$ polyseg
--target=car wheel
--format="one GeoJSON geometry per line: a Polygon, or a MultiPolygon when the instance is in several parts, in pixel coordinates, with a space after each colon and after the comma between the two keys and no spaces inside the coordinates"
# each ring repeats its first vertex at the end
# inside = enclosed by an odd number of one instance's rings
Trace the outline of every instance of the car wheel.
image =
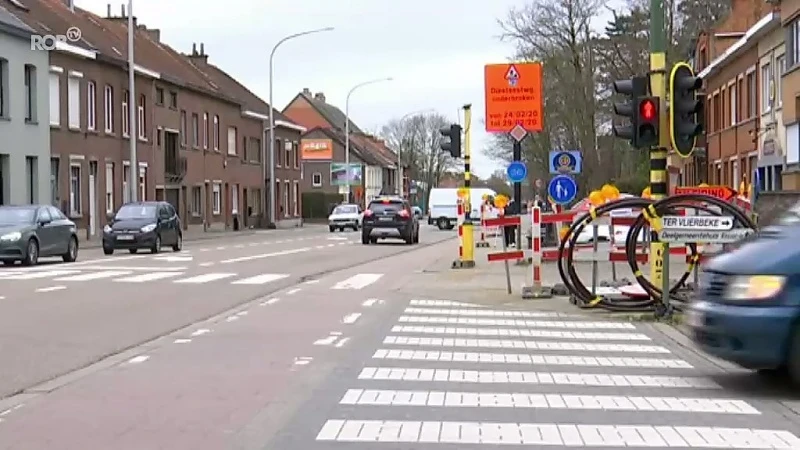
{"type": "Polygon", "coordinates": [[[78,255],[78,242],[76,237],[72,236],[70,239],[67,252],[62,256],[63,262],[76,262],[78,255]]]}
{"type": "Polygon", "coordinates": [[[26,246],[26,252],[21,264],[28,266],[36,265],[38,261],[39,255],[39,248],[38,244],[35,239],[30,239],[26,246]]]}
{"type": "Polygon", "coordinates": [[[437,227],[441,230],[447,229],[449,225],[449,221],[445,218],[440,218],[437,222],[437,227]]]}
{"type": "Polygon", "coordinates": [[[160,235],[156,235],[156,238],[154,243],[151,249],[151,253],[155,254],[159,252],[161,247],[161,240],[160,235]]]}
{"type": "Polygon", "coordinates": [[[792,380],[796,385],[800,386],[800,324],[798,324],[794,327],[792,335],[789,339],[787,362],[786,366],[789,374],[792,380]]]}
{"type": "Polygon", "coordinates": [[[172,246],[172,250],[175,252],[180,252],[182,249],[182,233],[178,233],[176,243],[172,246]]]}
{"type": "Polygon", "coordinates": [[[105,255],[111,255],[114,253],[114,249],[112,248],[107,247],[103,247],[103,251],[105,255]]]}
{"type": "Polygon", "coordinates": [[[129,253],[134,254],[135,254],[139,251],[138,250],[137,248],[131,248],[130,250],[129,248],[129,253]]]}

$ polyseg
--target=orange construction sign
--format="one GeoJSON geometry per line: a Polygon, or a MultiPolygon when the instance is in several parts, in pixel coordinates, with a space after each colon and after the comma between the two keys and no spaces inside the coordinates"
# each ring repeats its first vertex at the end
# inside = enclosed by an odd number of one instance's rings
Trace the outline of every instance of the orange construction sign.
{"type": "Polygon", "coordinates": [[[724,201],[731,201],[737,194],[737,192],[726,186],[680,186],[675,188],[675,194],[701,194],[715,197],[724,201]]]}
{"type": "Polygon", "coordinates": [[[543,128],[543,106],[542,67],[541,63],[516,63],[514,64],[491,64],[485,66],[485,120],[487,132],[504,133],[510,132],[518,125],[522,126],[527,132],[540,132],[543,128]]]}

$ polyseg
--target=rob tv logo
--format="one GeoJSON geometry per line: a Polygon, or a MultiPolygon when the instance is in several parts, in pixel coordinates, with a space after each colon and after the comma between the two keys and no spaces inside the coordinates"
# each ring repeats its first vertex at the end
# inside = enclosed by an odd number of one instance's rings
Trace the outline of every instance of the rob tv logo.
{"type": "Polygon", "coordinates": [[[55,50],[58,42],[64,43],[66,44],[76,42],[80,40],[82,36],[81,30],[76,27],[70,27],[64,35],[31,35],[31,50],[35,50],[50,51],[55,50]]]}

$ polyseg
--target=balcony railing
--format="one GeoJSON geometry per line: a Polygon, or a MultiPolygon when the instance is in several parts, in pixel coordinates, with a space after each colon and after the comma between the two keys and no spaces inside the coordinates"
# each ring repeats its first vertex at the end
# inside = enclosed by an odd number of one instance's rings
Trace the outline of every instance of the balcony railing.
{"type": "Polygon", "coordinates": [[[179,156],[170,158],[169,152],[166,152],[165,157],[165,181],[170,184],[177,184],[182,182],[187,172],[188,165],[186,156],[179,156]]]}

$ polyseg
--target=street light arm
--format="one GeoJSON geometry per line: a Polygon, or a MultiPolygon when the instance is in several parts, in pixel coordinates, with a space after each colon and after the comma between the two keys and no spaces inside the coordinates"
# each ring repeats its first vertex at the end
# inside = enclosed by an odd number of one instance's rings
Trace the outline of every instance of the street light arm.
{"type": "Polygon", "coordinates": [[[295,38],[311,34],[322,32],[332,31],[335,29],[332,27],[326,27],[324,28],[314,29],[296,33],[287,36],[279,40],[274,46],[271,51],[270,58],[273,58],[278,48],[285,42],[295,38]]]}

